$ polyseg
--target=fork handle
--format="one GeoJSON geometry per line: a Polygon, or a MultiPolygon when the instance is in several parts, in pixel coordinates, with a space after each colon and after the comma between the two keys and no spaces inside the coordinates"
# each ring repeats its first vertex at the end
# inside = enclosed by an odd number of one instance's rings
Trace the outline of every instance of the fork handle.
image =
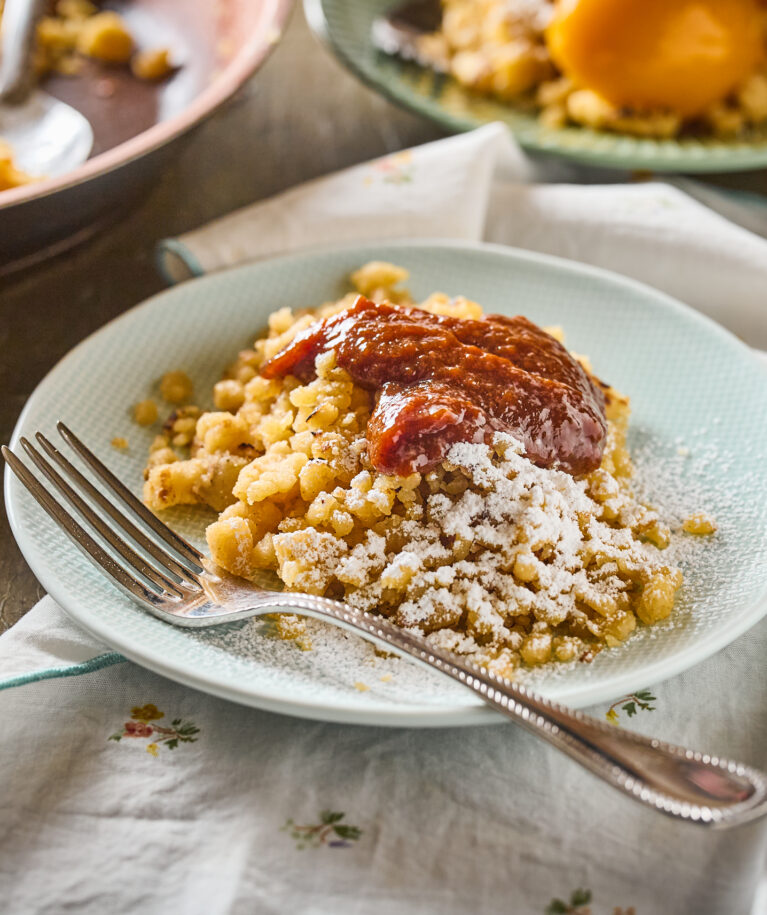
{"type": "Polygon", "coordinates": [[[488,705],[540,737],[631,798],[672,817],[710,827],[733,827],[767,814],[767,776],[753,767],[669,744],[616,727],[543,698],[510,681],[495,676],[455,656],[427,645],[421,637],[399,628],[383,618],[377,618],[330,599],[302,594],[266,593],[261,601],[271,610],[292,612],[331,622],[429,668],[438,670],[476,692],[488,705]]]}

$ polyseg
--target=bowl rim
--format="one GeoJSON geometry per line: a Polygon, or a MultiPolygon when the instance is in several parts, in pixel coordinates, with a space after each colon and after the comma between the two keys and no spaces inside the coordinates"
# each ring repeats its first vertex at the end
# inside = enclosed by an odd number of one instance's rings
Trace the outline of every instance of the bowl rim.
{"type": "Polygon", "coordinates": [[[63,190],[77,186],[135,160],[169,143],[204,120],[237,91],[258,70],[278,44],[284,33],[294,6],[294,0],[262,0],[265,7],[264,18],[267,25],[249,37],[237,54],[213,80],[179,114],[158,123],[88,160],[77,168],[58,177],[45,179],[0,192],[0,211],[24,203],[44,198],[63,190]]]}

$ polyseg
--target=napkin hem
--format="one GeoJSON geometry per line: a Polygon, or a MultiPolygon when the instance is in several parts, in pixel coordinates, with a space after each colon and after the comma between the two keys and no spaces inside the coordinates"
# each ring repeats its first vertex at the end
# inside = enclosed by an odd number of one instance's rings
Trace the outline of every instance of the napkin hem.
{"type": "Polygon", "coordinates": [[[17,675],[0,681],[0,691],[11,688],[43,680],[82,675],[96,671],[126,661],[125,657],[118,652],[112,651],[94,657],[87,661],[62,667],[53,667],[30,673],[17,675]]]}
{"type": "Polygon", "coordinates": [[[206,272],[197,258],[192,251],[176,238],[167,238],[159,241],[156,247],[155,260],[158,271],[166,282],[172,286],[191,278],[204,276],[206,272]]]}

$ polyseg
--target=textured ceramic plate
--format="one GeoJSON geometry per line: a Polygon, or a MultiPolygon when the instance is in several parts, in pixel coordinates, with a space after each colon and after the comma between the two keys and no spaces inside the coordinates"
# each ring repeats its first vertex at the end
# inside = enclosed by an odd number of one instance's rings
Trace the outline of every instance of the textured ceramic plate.
{"type": "Polygon", "coordinates": [[[754,169],[767,166],[767,126],[746,140],[691,139],[677,140],[640,139],[577,127],[548,128],[540,124],[536,116],[467,91],[454,80],[413,64],[403,62],[378,52],[371,43],[371,27],[376,16],[396,4],[396,0],[304,0],[307,17],[315,32],[347,67],[366,83],[392,100],[436,121],[452,132],[469,130],[492,121],[505,122],[522,146],[534,151],[557,154],[582,163],[620,169],[683,172],[718,172],[754,169]]]}
{"type": "MultiPolygon", "coordinates": [[[[421,298],[436,289],[472,297],[493,312],[526,314],[539,323],[564,325],[571,348],[591,355],[597,373],[633,398],[633,446],[641,487],[676,519],[699,507],[715,515],[721,526],[715,539],[679,538],[671,558],[682,562],[687,580],[671,622],[641,631],[620,649],[602,653],[592,664],[536,673],[532,681],[542,693],[577,706],[612,699],[673,675],[718,650],[759,619],[767,609],[767,470],[767,376],[747,348],[707,319],[641,285],[573,263],[498,247],[405,242],[311,252],[225,272],[180,285],[150,300],[103,328],[72,351],[37,388],[18,423],[13,442],[40,429],[55,438],[55,420],[61,419],[82,436],[137,493],[151,431],[138,428],[129,418],[129,406],[150,394],[153,382],[169,369],[184,368],[193,378],[201,407],[210,407],[208,392],[234,354],[251,341],[272,310],[286,305],[304,307],[341,295],[349,272],[371,259],[391,260],[411,270],[410,289],[421,298]],[[120,453],[109,446],[113,436],[127,436],[130,450],[120,453]]],[[[377,658],[366,643],[325,626],[316,628],[311,652],[272,637],[265,622],[253,621],[201,632],[174,628],[139,610],[102,578],[51,523],[12,476],[6,475],[6,497],[12,527],[26,559],[46,589],[82,626],[135,661],[179,681],[240,702],[304,716],[343,721],[399,725],[473,724],[491,719],[492,714],[460,686],[400,660],[377,658]]],[[[202,546],[204,526],[214,517],[201,509],[169,511],[168,522],[202,546]]]]}

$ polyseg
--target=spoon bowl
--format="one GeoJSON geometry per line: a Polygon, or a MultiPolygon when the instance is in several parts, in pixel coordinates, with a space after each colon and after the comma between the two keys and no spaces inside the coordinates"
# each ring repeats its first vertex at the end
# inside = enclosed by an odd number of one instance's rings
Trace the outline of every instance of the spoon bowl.
{"type": "Polygon", "coordinates": [[[34,90],[22,104],[0,106],[0,137],[9,144],[13,151],[14,161],[18,168],[35,178],[58,177],[77,167],[88,159],[93,145],[94,136],[90,123],[82,114],[72,107],[39,90],[34,90]]]}

